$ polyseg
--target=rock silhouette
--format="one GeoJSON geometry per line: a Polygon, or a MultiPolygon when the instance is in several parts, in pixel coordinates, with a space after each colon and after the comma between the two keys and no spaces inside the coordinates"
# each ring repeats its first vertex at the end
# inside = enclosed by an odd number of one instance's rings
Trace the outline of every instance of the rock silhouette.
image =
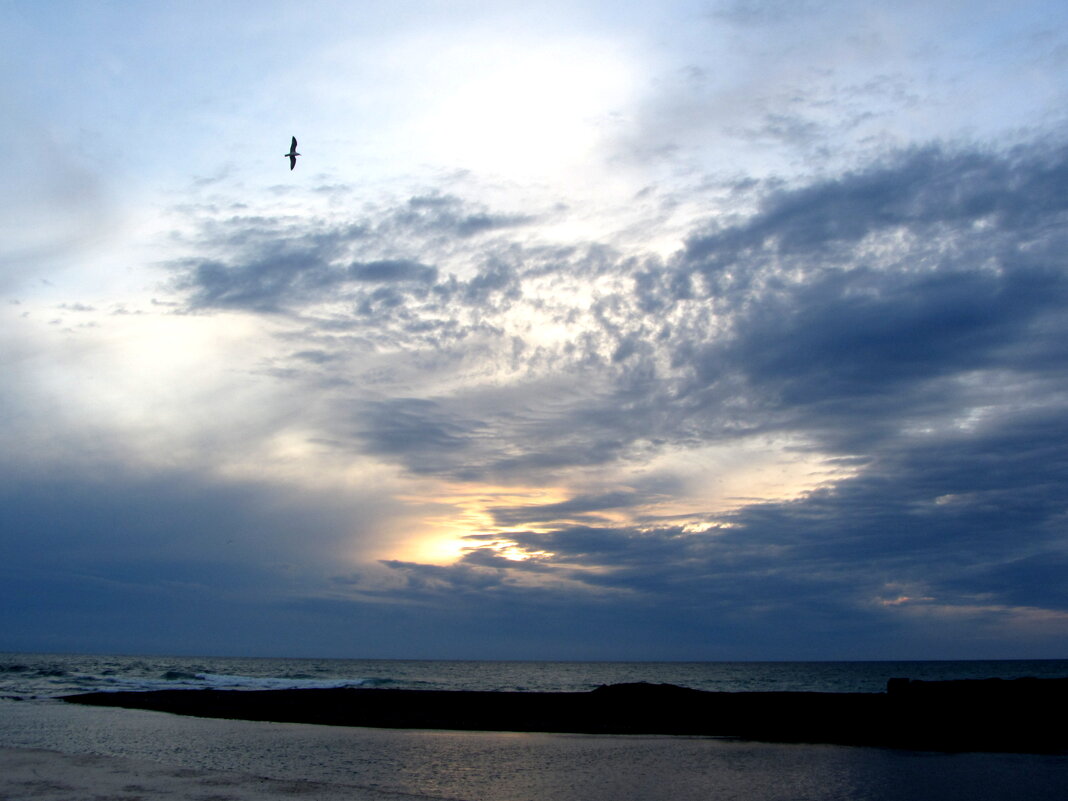
{"type": "Polygon", "coordinates": [[[174,690],[83,694],[63,698],[72,703],[145,709],[205,717],[366,727],[608,734],[651,734],[731,737],[761,741],[823,743],[950,751],[1068,752],[1068,732],[1059,724],[1068,708],[1068,679],[976,680],[933,682],[891,678],[886,693],[759,692],[707,692],[666,684],[635,683],[603,686],[589,692],[491,692],[384,689],[316,689],[248,691],[219,690],[174,690]]]}

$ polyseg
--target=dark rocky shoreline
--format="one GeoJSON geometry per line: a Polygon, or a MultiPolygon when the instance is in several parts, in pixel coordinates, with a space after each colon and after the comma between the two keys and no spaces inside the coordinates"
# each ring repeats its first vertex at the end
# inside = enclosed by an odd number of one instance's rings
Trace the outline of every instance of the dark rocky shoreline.
{"type": "Polygon", "coordinates": [[[214,690],[169,690],[145,692],[88,693],[63,698],[70,703],[143,709],[202,717],[366,727],[535,732],[720,736],[753,740],[876,746],[921,750],[1068,753],[1068,728],[1063,724],[1068,707],[1068,679],[977,680],[933,682],[891,678],[886,693],[747,692],[706,692],[665,684],[626,684],[603,686],[589,692],[554,693],[439,691],[388,689],[214,690]]]}

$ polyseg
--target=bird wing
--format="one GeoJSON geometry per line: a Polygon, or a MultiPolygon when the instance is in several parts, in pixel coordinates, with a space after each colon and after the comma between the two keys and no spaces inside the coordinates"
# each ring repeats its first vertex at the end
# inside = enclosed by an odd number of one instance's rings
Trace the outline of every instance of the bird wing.
{"type": "Polygon", "coordinates": [[[296,161],[296,156],[291,154],[289,157],[290,159],[291,165],[291,169],[292,171],[295,167],[296,161]]]}
{"type": "Polygon", "coordinates": [[[292,152],[296,151],[297,145],[297,141],[296,136],[292,137],[291,148],[291,152],[292,152]]]}

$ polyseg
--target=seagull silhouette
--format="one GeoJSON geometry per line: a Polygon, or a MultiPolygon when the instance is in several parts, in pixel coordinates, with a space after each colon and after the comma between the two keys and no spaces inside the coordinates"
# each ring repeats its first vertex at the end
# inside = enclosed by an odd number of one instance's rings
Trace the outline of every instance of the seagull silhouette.
{"type": "Polygon", "coordinates": [[[290,159],[290,170],[294,169],[296,162],[296,157],[302,154],[297,152],[297,141],[296,136],[292,137],[291,147],[289,153],[283,155],[290,159]]]}

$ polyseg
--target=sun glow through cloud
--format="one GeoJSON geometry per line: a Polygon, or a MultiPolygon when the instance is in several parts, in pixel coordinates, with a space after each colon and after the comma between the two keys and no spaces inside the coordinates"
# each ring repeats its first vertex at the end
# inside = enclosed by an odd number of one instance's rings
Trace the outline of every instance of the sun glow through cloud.
{"type": "Polygon", "coordinates": [[[460,42],[439,55],[432,80],[441,86],[419,124],[423,130],[432,132],[433,156],[440,161],[492,175],[506,175],[512,178],[559,179],[593,156],[599,139],[614,113],[629,101],[635,81],[634,69],[618,47],[593,40],[541,42],[516,38],[487,47],[484,43],[460,42]]]}
{"type": "MultiPolygon", "coordinates": [[[[439,488],[428,498],[421,495],[402,498],[417,507],[432,506],[436,511],[427,516],[419,518],[415,525],[418,532],[382,557],[438,564],[451,564],[464,555],[471,547],[470,535],[489,535],[506,530],[495,522],[492,512],[495,507],[529,506],[533,507],[560,502],[567,497],[563,488],[448,485],[439,488]]],[[[507,558],[520,559],[530,558],[503,544],[508,554],[507,558]]]]}

